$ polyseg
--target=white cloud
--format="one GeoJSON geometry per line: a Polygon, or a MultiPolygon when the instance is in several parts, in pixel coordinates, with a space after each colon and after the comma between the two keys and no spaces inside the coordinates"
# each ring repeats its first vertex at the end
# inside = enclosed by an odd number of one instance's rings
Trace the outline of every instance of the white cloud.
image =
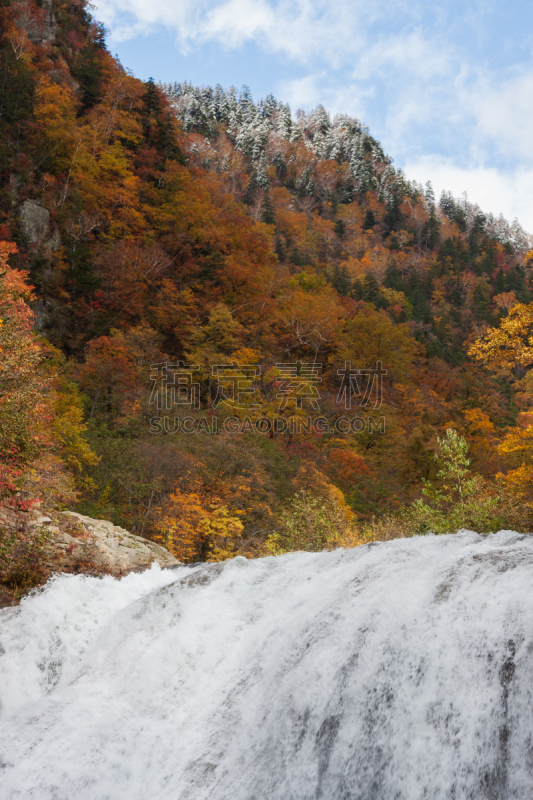
{"type": "Polygon", "coordinates": [[[247,41],[260,37],[269,37],[276,24],[276,16],[274,10],[268,3],[261,0],[227,0],[229,1],[213,9],[209,12],[201,29],[192,36],[204,40],[218,40],[226,46],[236,48],[241,46],[247,41]]]}
{"type": "MultiPolygon", "coordinates": [[[[281,55],[296,66],[279,85],[270,87],[283,101],[289,101],[293,110],[312,107],[320,103],[334,113],[350,113],[362,119],[396,161],[403,164],[407,176],[431,181],[460,195],[464,189],[473,191],[472,199],[485,209],[515,217],[533,231],[533,216],[529,199],[533,194],[533,68],[531,64],[498,71],[488,68],[472,45],[484,39],[479,20],[488,19],[496,6],[494,0],[475,0],[476,16],[465,8],[463,20],[443,5],[428,8],[422,0],[415,5],[407,0],[336,0],[211,0],[182,0],[173,4],[163,0],[97,0],[97,14],[108,26],[116,42],[165,28],[184,55],[202,53],[202,48],[215,44],[236,51],[251,42],[274,58],[281,55]],[[467,25],[471,35],[461,42],[458,30],[467,25]],[[474,188],[493,166],[497,170],[474,188]]],[[[249,83],[244,63],[242,82],[249,83]]],[[[492,63],[490,48],[485,61],[492,63]]]]}
{"type": "Polygon", "coordinates": [[[325,73],[319,73],[317,74],[311,74],[301,78],[284,81],[280,84],[280,92],[285,102],[288,102],[293,112],[301,108],[312,108],[323,102],[324,96],[323,89],[320,84],[324,82],[325,73]]]}
{"type": "Polygon", "coordinates": [[[225,0],[217,2],[196,3],[192,0],[170,4],[164,0],[96,0],[97,15],[109,28],[113,39],[134,37],[140,29],[147,32],[157,26],[176,29],[176,36],[181,46],[214,42],[233,48],[239,48],[246,42],[255,41],[272,53],[277,52],[304,63],[319,55],[332,69],[342,66],[348,56],[369,47],[367,35],[369,27],[378,20],[386,21],[394,11],[407,14],[404,23],[413,14],[413,10],[407,11],[399,0],[382,0],[371,5],[364,0],[339,0],[334,4],[326,0],[283,0],[272,2],[265,0],[225,0]]]}
{"type": "Polygon", "coordinates": [[[439,76],[449,75],[453,67],[452,63],[453,55],[450,46],[429,36],[421,29],[406,31],[401,35],[384,44],[377,44],[368,55],[368,61],[376,59],[380,68],[391,67],[401,70],[402,74],[412,75],[422,77],[425,81],[432,80],[439,76]]]}
{"type": "Polygon", "coordinates": [[[466,190],[470,201],[476,203],[485,211],[498,215],[502,213],[511,222],[516,216],[525,229],[533,232],[533,167],[505,172],[494,169],[487,165],[479,165],[468,168],[460,167],[450,159],[444,159],[429,154],[416,161],[409,161],[402,166],[408,177],[424,185],[429,179],[434,187],[437,199],[442,190],[448,190],[458,197],[466,190]]]}
{"type": "Polygon", "coordinates": [[[300,0],[293,2],[282,0],[276,3],[269,3],[264,0],[226,0],[207,11],[202,19],[184,27],[180,37],[200,44],[214,40],[226,46],[241,47],[244,43],[254,40],[269,52],[282,54],[301,63],[308,63],[318,55],[332,68],[338,68],[345,60],[347,52],[363,48],[366,44],[364,33],[375,15],[362,0],[340,0],[335,4],[321,0],[300,0]]]}
{"type": "Polygon", "coordinates": [[[513,148],[513,154],[532,161],[533,157],[532,139],[533,135],[533,68],[502,81],[499,85],[487,77],[481,80],[470,98],[472,109],[476,117],[478,132],[482,136],[495,142],[504,155],[510,154],[509,149],[513,148]]]}

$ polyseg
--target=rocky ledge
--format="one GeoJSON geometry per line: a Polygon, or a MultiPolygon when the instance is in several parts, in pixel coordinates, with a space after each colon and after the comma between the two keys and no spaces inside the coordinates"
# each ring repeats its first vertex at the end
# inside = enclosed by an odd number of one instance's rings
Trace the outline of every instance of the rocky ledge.
{"type": "Polygon", "coordinates": [[[149,568],[152,563],[156,562],[162,567],[176,566],[180,563],[163,547],[149,540],[133,534],[105,520],[91,518],[75,512],[68,511],[59,513],[56,517],[56,525],[51,517],[40,517],[39,523],[49,535],[47,543],[53,550],[53,557],[50,566],[59,571],[61,566],[68,568],[81,560],[92,562],[96,568],[118,577],[134,571],[138,572],[149,568]]]}
{"type": "Polygon", "coordinates": [[[43,583],[54,573],[81,573],[95,575],[111,575],[118,578],[132,572],[141,572],[157,562],[162,568],[176,566],[180,563],[163,547],[102,519],[94,519],[72,511],[35,512],[16,513],[0,508],[0,556],[4,555],[3,566],[4,580],[0,580],[0,606],[13,603],[28,589],[43,583]],[[35,579],[28,575],[28,569],[35,574],[35,579]]]}

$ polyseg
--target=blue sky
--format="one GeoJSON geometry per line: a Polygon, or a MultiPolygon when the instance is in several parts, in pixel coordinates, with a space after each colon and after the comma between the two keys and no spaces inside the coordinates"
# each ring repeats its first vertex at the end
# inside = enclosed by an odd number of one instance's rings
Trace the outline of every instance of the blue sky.
{"type": "Polygon", "coordinates": [[[320,103],[333,113],[346,112],[361,119],[407,176],[423,183],[431,179],[438,193],[445,187],[458,195],[464,191],[485,210],[517,219],[533,233],[533,6],[529,2],[485,0],[435,2],[392,0],[304,0],[293,2],[259,0],[96,0],[95,16],[108,27],[108,46],[137,77],[173,82],[186,80],[198,85],[249,86],[257,100],[272,92],[277,98],[289,102],[294,113],[299,108],[309,110],[320,103]]]}

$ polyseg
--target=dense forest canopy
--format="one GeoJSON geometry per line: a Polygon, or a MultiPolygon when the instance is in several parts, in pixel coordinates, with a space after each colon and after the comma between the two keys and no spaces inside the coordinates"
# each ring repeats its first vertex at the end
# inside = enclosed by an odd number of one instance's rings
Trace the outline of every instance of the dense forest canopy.
{"type": "Polygon", "coordinates": [[[532,441],[530,354],[533,253],[525,230],[445,192],[437,202],[430,185],[422,187],[406,179],[360,121],[318,110],[297,114],[271,96],[255,103],[248,90],[197,88],[183,82],[161,86],[134,78],[106,49],[104,33],[82,0],[61,4],[55,0],[3,0],[0,6],[0,172],[0,258],[0,442],[2,502],[18,509],[39,502],[74,505],[164,543],[179,557],[190,560],[355,544],[393,513],[410,530],[441,525],[435,514],[459,497],[463,524],[493,527],[504,516],[518,526],[530,524],[532,441]],[[347,363],[368,381],[345,423],[347,363]],[[375,370],[380,370],[379,401],[368,402],[375,370]],[[175,419],[186,413],[193,421],[185,431],[175,419]],[[291,381],[304,388],[298,397],[291,393],[291,381]],[[323,422],[308,426],[309,415],[323,422]]]}
{"type": "MultiPolygon", "coordinates": [[[[436,205],[431,183],[424,187],[406,179],[401,170],[394,169],[392,160],[360,121],[345,115],[337,115],[332,119],[324,107],[320,106],[309,114],[299,110],[293,119],[289,105],[278,102],[272,95],[255,104],[248,88],[244,86],[239,94],[233,86],[226,92],[221,86],[197,88],[187,83],[161,84],[186,132],[203,134],[208,141],[217,138],[222,129],[230,139],[234,148],[250,158],[252,185],[267,189],[280,177],[267,172],[268,165],[278,169],[286,160],[284,156],[286,143],[302,142],[309,153],[308,173],[300,175],[293,188],[300,195],[320,195],[320,186],[316,184],[312,170],[312,161],[335,161],[349,166],[343,183],[335,187],[333,201],[347,203],[368,191],[373,192],[392,214],[388,221],[394,222],[394,210],[407,197],[413,202],[421,202],[430,210],[436,205]]],[[[439,204],[441,212],[458,224],[461,230],[481,229],[503,244],[511,244],[516,251],[528,249],[528,236],[517,219],[511,224],[501,215],[486,214],[476,205],[469,202],[466,195],[457,200],[448,192],[442,192],[439,204]]],[[[210,166],[209,156],[204,153],[204,166],[210,166]]],[[[202,155],[201,145],[198,154],[202,155]]]]}

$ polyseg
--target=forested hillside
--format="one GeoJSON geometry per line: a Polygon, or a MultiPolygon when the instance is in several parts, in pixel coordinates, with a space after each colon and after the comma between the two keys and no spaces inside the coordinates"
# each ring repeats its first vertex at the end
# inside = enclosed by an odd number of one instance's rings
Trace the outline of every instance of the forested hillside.
{"type": "Polygon", "coordinates": [[[521,225],[488,215],[468,202],[409,182],[359,120],[341,116],[332,119],[324,109],[294,113],[271,96],[256,104],[249,93],[138,81],[106,50],[104,30],[91,19],[86,2],[4,0],[1,4],[0,163],[0,231],[2,267],[0,278],[0,491],[5,505],[19,510],[36,503],[73,505],[165,544],[175,555],[188,561],[355,544],[380,531],[438,529],[454,501],[462,510],[459,522],[485,528],[530,526],[532,428],[531,402],[533,250],[521,225]]]}

